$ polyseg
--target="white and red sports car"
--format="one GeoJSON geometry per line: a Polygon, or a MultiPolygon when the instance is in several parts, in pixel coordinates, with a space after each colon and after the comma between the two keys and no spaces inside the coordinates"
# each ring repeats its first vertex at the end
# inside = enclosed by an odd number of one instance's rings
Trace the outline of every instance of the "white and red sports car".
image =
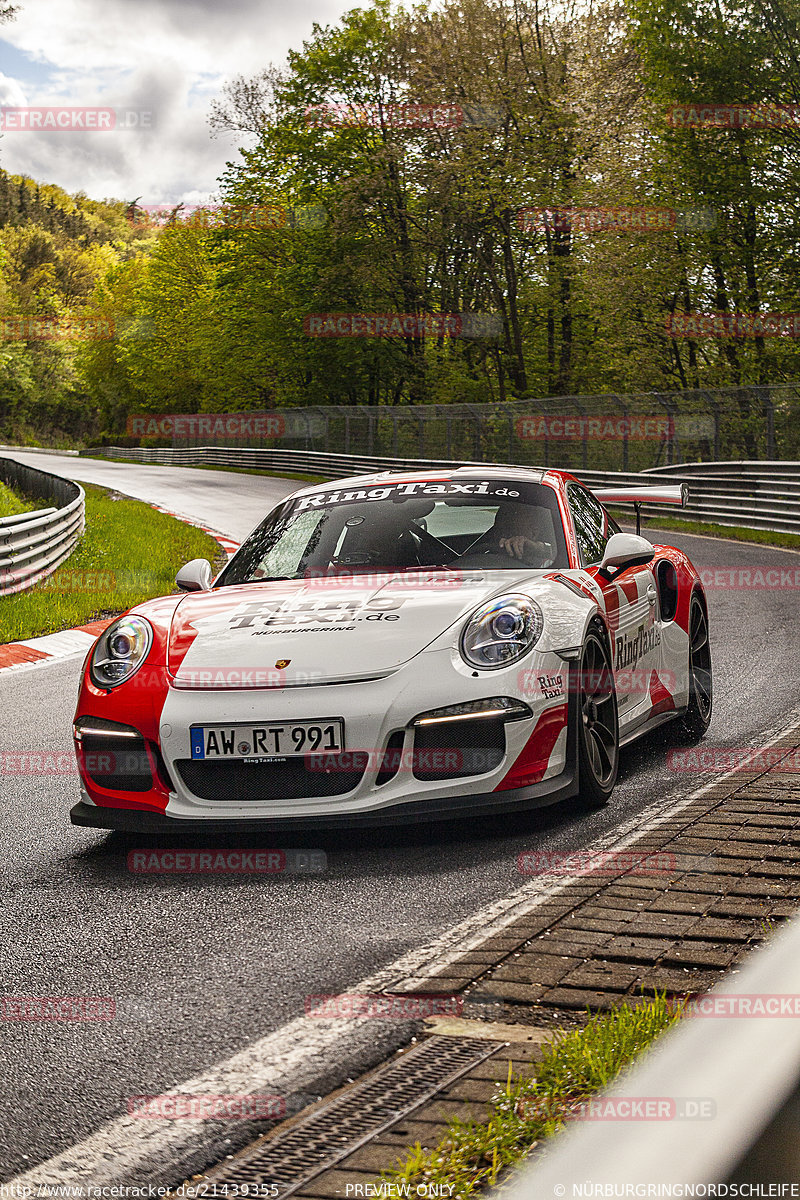
{"type": "Polygon", "coordinates": [[[74,726],[83,797],[70,814],[74,824],[139,831],[190,826],[360,825],[522,809],[579,794],[592,805],[606,802],[615,784],[620,746],[672,719],[688,740],[703,737],[712,715],[712,676],[706,598],[697,572],[682,552],[621,531],[600,502],[685,503],[685,488],[588,489],[562,471],[467,466],[449,471],[360,476],[298,490],[265,518],[214,581],[206,560],[194,560],[177,575],[181,593],[140,604],[112,624],[96,642],[85,664],[74,726]]]}

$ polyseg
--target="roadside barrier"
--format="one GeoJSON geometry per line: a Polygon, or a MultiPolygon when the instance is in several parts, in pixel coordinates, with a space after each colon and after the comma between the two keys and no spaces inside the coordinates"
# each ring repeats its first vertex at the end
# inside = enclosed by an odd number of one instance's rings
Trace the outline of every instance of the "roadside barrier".
{"type": "Polygon", "coordinates": [[[85,493],[78,484],[10,459],[0,458],[0,479],[8,486],[49,504],[25,513],[0,518],[0,595],[9,595],[26,589],[52,574],[74,551],[83,532],[85,524],[85,493]]]}
{"type": "MultiPolygon", "coordinates": [[[[618,484],[636,486],[652,484],[654,475],[691,486],[689,502],[681,511],[681,517],[715,524],[800,534],[800,462],[769,461],[737,462],[683,464],[649,469],[641,473],[592,471],[576,468],[573,473],[591,488],[618,484]]],[[[148,449],[111,446],[101,450],[85,452],[103,457],[163,465],[188,466],[214,465],[237,470],[260,470],[321,475],[329,478],[387,470],[445,469],[462,465],[480,466],[495,465],[468,461],[389,458],[289,449],[202,447],[148,449]]],[[[642,506],[644,516],[657,516],[658,508],[642,506]]]]}

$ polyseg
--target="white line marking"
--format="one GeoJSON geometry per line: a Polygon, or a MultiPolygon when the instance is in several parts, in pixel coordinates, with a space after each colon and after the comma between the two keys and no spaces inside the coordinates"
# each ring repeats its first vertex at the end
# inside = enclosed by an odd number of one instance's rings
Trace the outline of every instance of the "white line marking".
{"type": "Polygon", "coordinates": [[[69,654],[85,653],[96,640],[96,636],[79,629],[72,629],[21,641],[18,644],[55,656],[62,657],[69,654]]]}
{"type": "MultiPolygon", "coordinates": [[[[226,1154],[225,1128],[198,1121],[146,1120],[126,1115],[111,1120],[77,1145],[9,1181],[13,1185],[41,1188],[56,1185],[124,1186],[133,1183],[173,1186],[216,1154],[226,1154]]],[[[299,1017],[202,1074],[172,1089],[169,1094],[237,1095],[250,1093],[291,1095],[315,1093],[327,1074],[331,1087],[342,1082],[340,1069],[366,1048],[373,1048],[381,1035],[380,1022],[363,1019],[343,1021],[299,1017]]],[[[354,994],[367,994],[412,985],[452,964],[454,960],[564,890],[574,879],[542,875],[458,924],[425,947],[412,951],[348,990],[354,994]]],[[[718,775],[682,801],[661,799],[585,848],[589,853],[626,849],[641,837],[660,827],[721,781],[742,772],[742,767],[718,775]]],[[[792,712],[793,721],[753,751],[769,748],[797,726],[800,707],[792,712]]],[[[401,1043],[388,1041],[387,1052],[401,1043]]]]}

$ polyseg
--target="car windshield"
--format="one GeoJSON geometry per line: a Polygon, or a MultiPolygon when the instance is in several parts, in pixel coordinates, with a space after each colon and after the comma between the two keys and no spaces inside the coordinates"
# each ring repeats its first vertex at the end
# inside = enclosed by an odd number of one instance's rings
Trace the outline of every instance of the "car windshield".
{"type": "Polygon", "coordinates": [[[556,492],[548,486],[496,479],[470,481],[439,479],[405,481],[323,490],[296,498],[277,509],[250,535],[218,580],[216,586],[331,575],[442,569],[566,568],[569,564],[556,492]]]}

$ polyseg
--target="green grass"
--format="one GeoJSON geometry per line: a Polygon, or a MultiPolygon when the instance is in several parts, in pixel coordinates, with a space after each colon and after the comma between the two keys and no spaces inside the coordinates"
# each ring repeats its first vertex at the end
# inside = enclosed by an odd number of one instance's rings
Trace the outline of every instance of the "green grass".
{"type": "Polygon", "coordinates": [[[1,482],[0,483],[0,517],[4,517],[19,514],[40,507],[47,507],[46,502],[29,500],[24,498],[1,482]]]}
{"type": "Polygon", "coordinates": [[[221,564],[225,557],[216,541],[202,531],[157,511],[147,504],[86,484],[86,531],[78,548],[52,576],[33,588],[12,596],[0,597],[0,644],[58,631],[117,614],[146,599],[175,592],[174,577],[183,563],[199,556],[221,564]]]}
{"type": "Polygon", "coordinates": [[[592,1017],[585,1027],[555,1034],[533,1076],[513,1077],[511,1062],[506,1086],[500,1089],[485,1122],[452,1120],[446,1135],[432,1151],[416,1143],[405,1162],[381,1175],[382,1182],[393,1186],[395,1195],[415,1195],[417,1185],[451,1185],[451,1200],[461,1200],[495,1186],[502,1173],[525,1157],[537,1145],[560,1130],[575,1107],[606,1088],[616,1076],[682,1015],[683,1008],[661,996],[639,1007],[623,1007],[592,1017]]]}

